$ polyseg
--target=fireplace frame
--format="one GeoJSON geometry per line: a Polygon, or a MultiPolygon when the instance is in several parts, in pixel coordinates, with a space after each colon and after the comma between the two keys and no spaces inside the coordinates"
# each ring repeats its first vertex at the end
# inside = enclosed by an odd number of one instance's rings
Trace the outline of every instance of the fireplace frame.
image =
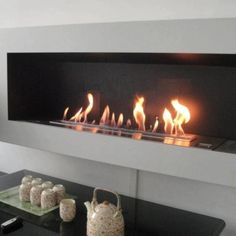
{"type": "Polygon", "coordinates": [[[9,121],[7,115],[7,52],[59,52],[63,51],[70,52],[78,51],[109,52],[165,52],[236,53],[234,38],[236,34],[233,29],[236,23],[235,18],[223,21],[209,20],[167,21],[100,24],[77,25],[8,29],[0,29],[0,86],[0,98],[1,102],[0,113],[0,137],[1,141],[12,143],[89,160],[107,163],[120,166],[201,181],[236,187],[235,175],[236,171],[236,159],[234,154],[218,152],[202,149],[180,147],[147,141],[118,138],[104,135],[98,135],[82,132],[71,132],[71,130],[37,124],[14,121],[9,121]],[[195,37],[203,35],[196,43],[195,37]],[[229,34],[226,40],[223,35],[229,34]],[[226,41],[222,46],[222,39],[226,41]]]}
{"type": "Polygon", "coordinates": [[[85,131],[153,141],[184,146],[191,146],[217,150],[229,139],[236,140],[236,130],[231,129],[236,115],[234,88],[236,84],[235,78],[236,74],[236,55],[232,54],[170,53],[121,53],[93,52],[27,53],[7,53],[8,73],[8,120],[26,121],[85,131]],[[185,136],[177,136],[164,133],[162,115],[164,108],[173,98],[177,98],[187,103],[191,114],[191,120],[184,128],[185,136]],[[120,128],[97,124],[107,103],[117,117],[120,111],[124,114],[124,124],[129,117],[132,121],[133,127],[129,129],[124,125],[120,128]],[[146,103],[144,107],[146,115],[146,132],[136,130],[132,113],[133,105],[131,101],[137,99],[138,94],[144,96],[146,103]],[[94,94],[94,105],[92,111],[89,115],[90,123],[76,122],[67,120],[83,105],[88,91],[94,94]],[[151,132],[150,126],[154,126],[155,116],[159,116],[159,126],[157,132],[151,132]],[[70,110],[66,120],[62,120],[62,112],[66,107],[70,110]],[[97,121],[91,124],[92,120],[97,121]]]}

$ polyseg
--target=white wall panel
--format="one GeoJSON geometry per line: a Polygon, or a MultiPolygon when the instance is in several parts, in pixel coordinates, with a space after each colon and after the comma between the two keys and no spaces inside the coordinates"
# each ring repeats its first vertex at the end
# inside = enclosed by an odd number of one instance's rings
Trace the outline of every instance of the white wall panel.
{"type": "Polygon", "coordinates": [[[139,140],[139,142],[135,140],[82,132],[76,132],[66,129],[46,126],[24,122],[8,121],[7,116],[7,52],[79,52],[83,51],[106,52],[181,52],[236,53],[236,33],[235,29],[236,19],[186,20],[118,23],[39,27],[27,28],[5,29],[0,30],[0,110],[0,139],[17,144],[81,158],[96,161],[137,169],[181,177],[232,186],[236,186],[236,167],[234,155],[193,148],[186,148],[139,140]]]}
{"type": "Polygon", "coordinates": [[[136,171],[131,169],[119,167],[107,164],[80,159],[42,151],[11,144],[0,142],[0,170],[9,173],[24,169],[29,169],[41,173],[50,175],[71,181],[91,186],[93,187],[98,186],[114,189],[126,195],[134,196],[136,192],[136,171]]]}
{"type": "Polygon", "coordinates": [[[164,19],[195,19],[224,18],[235,17],[236,7],[236,1],[232,0],[147,0],[79,0],[40,0],[36,1],[28,0],[0,0],[0,27],[13,27],[32,26],[59,25],[85,23],[110,22],[133,21],[161,20],[164,19]]]}
{"type": "Polygon", "coordinates": [[[197,181],[190,181],[186,179],[180,178],[176,178],[169,176],[145,172],[141,171],[139,174],[138,191],[138,198],[156,202],[178,208],[187,209],[187,210],[217,217],[224,219],[226,222],[226,229],[222,235],[229,236],[236,236],[236,188],[231,188],[219,185],[213,184],[209,184],[197,181]]]}

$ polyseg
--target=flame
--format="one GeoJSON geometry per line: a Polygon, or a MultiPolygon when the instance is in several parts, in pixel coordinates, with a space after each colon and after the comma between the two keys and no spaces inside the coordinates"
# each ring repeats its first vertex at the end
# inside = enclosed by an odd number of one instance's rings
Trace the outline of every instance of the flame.
{"type": "Polygon", "coordinates": [[[124,118],[123,113],[120,113],[117,123],[117,127],[121,127],[123,124],[123,122],[124,118]]]}
{"type": "Polygon", "coordinates": [[[114,112],[112,113],[111,126],[115,127],[116,125],[115,117],[115,113],[114,112]]]}
{"type": "Polygon", "coordinates": [[[130,128],[132,124],[130,119],[129,118],[126,122],[126,128],[130,128]]]}
{"type": "Polygon", "coordinates": [[[82,106],[77,113],[69,119],[71,120],[69,121],[73,121],[74,119],[75,122],[80,121],[83,115],[82,110],[82,106]]]}
{"type": "Polygon", "coordinates": [[[171,114],[167,108],[165,108],[163,115],[163,119],[165,123],[165,126],[164,127],[165,133],[173,134],[173,130],[174,126],[173,120],[171,114]]]}
{"type": "Polygon", "coordinates": [[[138,126],[138,129],[144,131],[145,131],[145,118],[146,118],[143,107],[144,99],[144,97],[140,97],[142,98],[138,98],[137,103],[136,101],[135,107],[133,111],[133,115],[138,126]]]}
{"type": "Polygon", "coordinates": [[[156,132],[158,127],[159,123],[158,117],[156,117],[156,120],[154,126],[152,130],[152,132],[156,132]]]}
{"type": "Polygon", "coordinates": [[[183,122],[184,123],[188,123],[190,121],[190,117],[191,118],[189,109],[185,106],[179,103],[180,102],[176,99],[171,101],[172,105],[176,111],[177,112],[176,116],[174,120],[175,130],[175,134],[178,135],[184,135],[184,131],[182,127],[183,122]]]}
{"type": "Polygon", "coordinates": [[[68,111],[69,109],[69,107],[67,107],[64,111],[62,120],[66,120],[68,111]]]}
{"type": "Polygon", "coordinates": [[[173,100],[172,99],[171,103],[174,108],[176,112],[176,115],[173,121],[171,114],[165,107],[165,110],[163,114],[163,118],[165,122],[165,132],[168,133],[173,134],[173,130],[175,131],[175,135],[184,135],[184,131],[182,127],[183,122],[184,123],[188,123],[189,122],[191,117],[189,109],[185,106],[179,103],[180,102],[177,99],[173,100]]]}
{"type": "Polygon", "coordinates": [[[93,107],[93,95],[90,93],[88,93],[87,96],[89,103],[89,104],[83,113],[84,121],[85,122],[87,122],[87,117],[88,115],[91,111],[93,107]]]}
{"type": "MultiPolygon", "coordinates": [[[[164,127],[165,133],[178,136],[185,135],[182,125],[187,123],[191,120],[191,115],[189,109],[178,101],[178,99],[173,99],[171,103],[176,113],[176,114],[173,120],[172,115],[169,110],[165,107],[163,114],[163,119],[165,124],[164,127]]],[[[123,113],[120,113],[118,118],[116,121],[116,116],[114,112],[112,114],[110,120],[110,109],[107,104],[103,112],[100,120],[99,125],[109,125],[112,127],[118,127],[116,128],[126,127],[127,129],[132,128],[131,123],[131,119],[127,119],[126,124],[124,124],[124,117],[123,113]]],[[[136,123],[138,127],[138,130],[142,131],[146,131],[145,125],[146,117],[144,110],[144,97],[137,97],[134,107],[133,112],[133,116],[136,123]]],[[[94,104],[94,98],[92,94],[88,92],[87,96],[88,104],[84,111],[82,106],[73,117],[68,120],[71,121],[89,123],[92,125],[97,126],[96,121],[88,122],[88,114],[92,111],[94,104]]],[[[154,132],[152,133],[158,132],[159,120],[157,116],[154,125],[150,125],[150,129],[148,129],[148,132],[154,132]]],[[[68,117],[69,106],[64,111],[63,116],[64,124],[68,117]]],[[[140,132],[133,137],[138,139],[142,137],[143,133],[144,132],[140,132]]],[[[81,130],[82,126],[78,124],[77,130],[81,130]]],[[[92,132],[97,132],[98,129],[93,128],[92,132]]],[[[118,131],[118,135],[121,135],[121,128],[119,133],[118,131]]],[[[172,142],[167,140],[166,142],[172,142]]],[[[117,132],[117,130],[114,131],[117,132]]]]}
{"type": "Polygon", "coordinates": [[[183,123],[184,121],[184,123],[188,123],[189,122],[191,117],[189,109],[185,106],[179,103],[180,102],[176,99],[171,101],[172,105],[175,109],[177,113],[176,117],[175,119],[179,120],[183,123]]]}
{"type": "MultiPolygon", "coordinates": [[[[123,118],[124,120],[123,115],[121,112],[118,118],[117,124],[116,125],[115,114],[113,111],[110,124],[112,127],[121,127],[123,124],[123,118]]],[[[100,122],[101,123],[103,124],[106,123],[106,124],[109,123],[109,114],[108,116],[108,120],[106,117],[105,120],[106,118],[107,122],[104,122],[104,117],[103,116],[107,116],[108,110],[107,112],[106,107],[104,111],[106,113],[104,114],[103,112],[103,115],[100,122]]]]}
{"type": "Polygon", "coordinates": [[[104,110],[104,111],[100,120],[100,125],[110,124],[109,123],[110,109],[108,105],[107,105],[104,110]]]}

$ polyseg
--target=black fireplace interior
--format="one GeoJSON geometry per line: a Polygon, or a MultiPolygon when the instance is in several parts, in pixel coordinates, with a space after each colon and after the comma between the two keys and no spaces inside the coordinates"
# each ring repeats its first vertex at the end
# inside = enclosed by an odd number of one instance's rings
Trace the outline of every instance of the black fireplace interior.
{"type": "Polygon", "coordinates": [[[214,149],[232,152],[236,151],[236,126],[235,122],[236,116],[236,55],[214,54],[153,53],[8,53],[8,114],[9,120],[25,121],[89,131],[131,137],[139,139],[143,135],[144,139],[154,140],[181,145],[181,140],[187,140],[189,146],[214,149]],[[163,111],[166,107],[174,118],[176,112],[170,102],[176,98],[180,103],[189,109],[191,117],[188,123],[182,123],[185,134],[180,137],[174,134],[166,135],[164,129],[163,111]],[[134,117],[134,111],[135,103],[140,97],[144,98],[143,108],[145,113],[145,130],[139,130],[134,117]],[[88,105],[87,93],[93,94],[93,106],[87,117],[87,122],[70,120],[82,106],[84,111],[88,105]],[[110,124],[99,125],[104,109],[109,104],[110,112],[109,118],[110,124]],[[117,120],[120,113],[123,113],[123,123],[117,128],[117,120]],[[156,131],[152,132],[157,116],[159,124],[156,131]],[[111,123],[113,111],[115,115],[116,125],[111,123]],[[69,108],[66,117],[63,121],[63,114],[67,107],[69,108]],[[127,119],[131,120],[131,125],[127,128],[127,119]]]}

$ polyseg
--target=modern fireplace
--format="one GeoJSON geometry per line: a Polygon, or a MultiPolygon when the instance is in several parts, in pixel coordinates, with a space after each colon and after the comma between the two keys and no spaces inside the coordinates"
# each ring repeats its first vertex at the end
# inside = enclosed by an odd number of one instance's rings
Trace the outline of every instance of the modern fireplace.
{"type": "Polygon", "coordinates": [[[235,125],[236,109],[236,55],[216,54],[156,53],[8,53],[8,116],[9,120],[25,121],[67,128],[75,130],[135,139],[140,139],[171,144],[231,152],[235,152],[236,129],[235,125]],[[225,148],[228,143],[231,139],[229,148],[225,148]]]}

